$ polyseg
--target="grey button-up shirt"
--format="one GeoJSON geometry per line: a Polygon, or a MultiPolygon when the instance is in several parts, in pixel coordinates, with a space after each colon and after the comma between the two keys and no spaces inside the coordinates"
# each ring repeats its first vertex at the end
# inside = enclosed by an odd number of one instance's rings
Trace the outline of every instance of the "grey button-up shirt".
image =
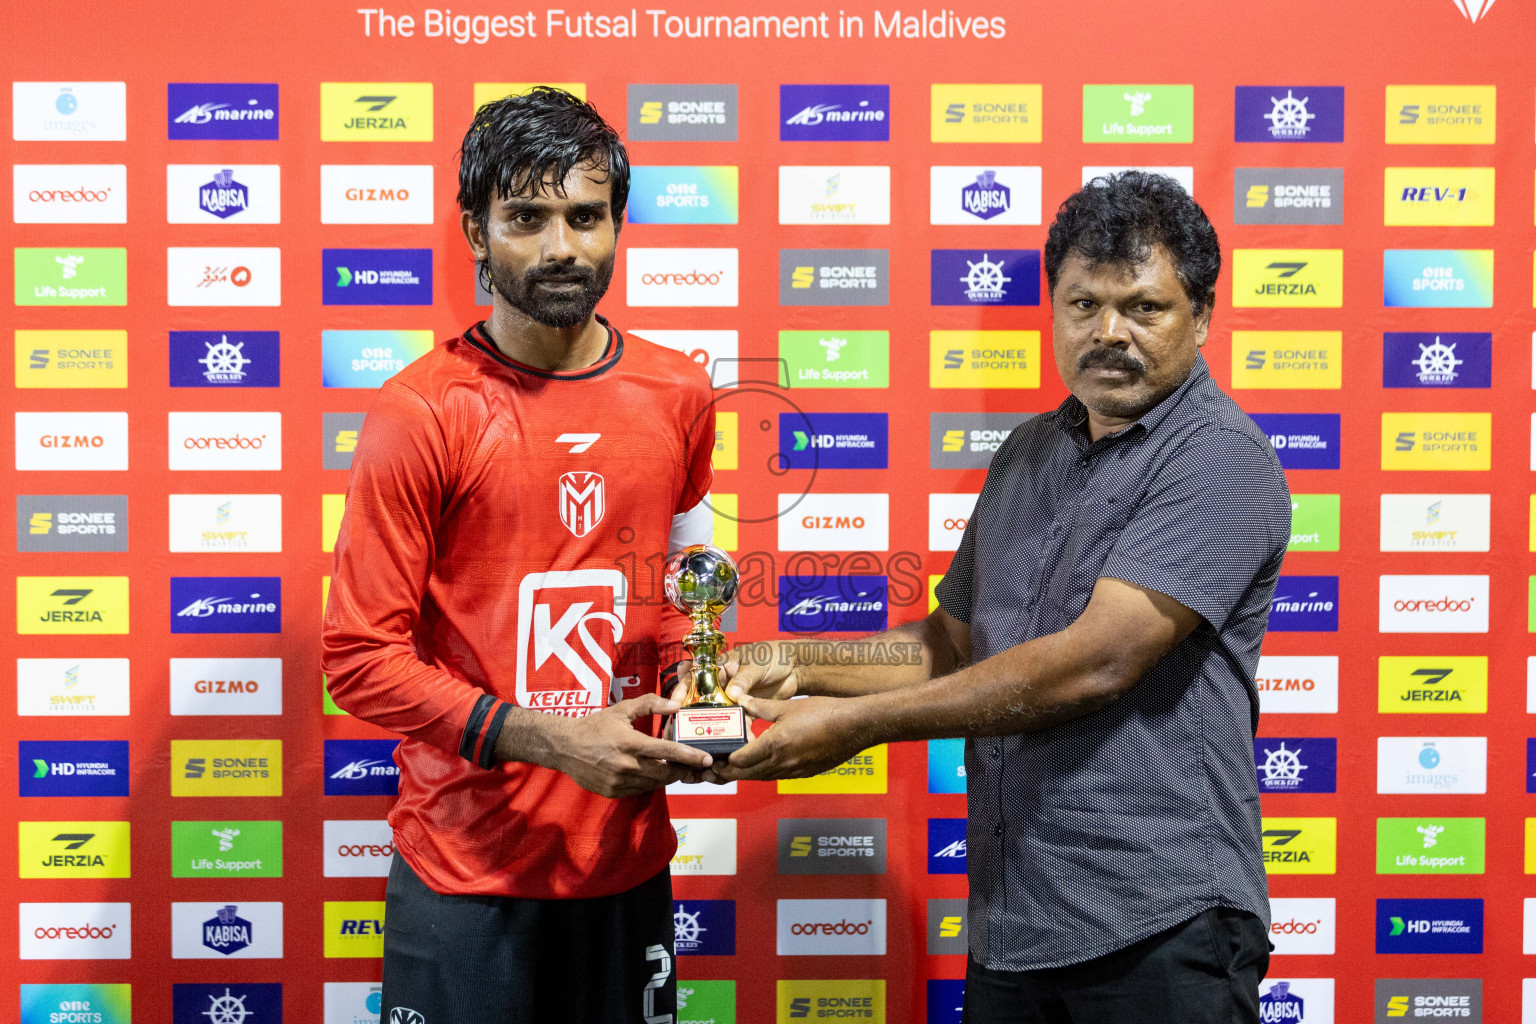
{"type": "Polygon", "coordinates": [[[1252,748],[1259,711],[1254,679],[1269,608],[1290,533],[1290,500],[1284,474],[1265,435],[1213,381],[1201,357],[1184,383],[1136,424],[1090,443],[1085,408],[1075,397],[1017,427],[996,454],[959,549],[936,594],[946,611],[970,625],[974,661],[1069,626],[1084,610],[1099,577],[1112,577],[1164,593],[1200,614],[1204,621],[1127,692],[1095,712],[1041,731],[966,741],[971,958],[993,969],[1028,970],[1077,963],[1120,949],[1218,905],[1250,911],[1269,923],[1267,884],[1261,853],[1261,818],[1252,748]]]}

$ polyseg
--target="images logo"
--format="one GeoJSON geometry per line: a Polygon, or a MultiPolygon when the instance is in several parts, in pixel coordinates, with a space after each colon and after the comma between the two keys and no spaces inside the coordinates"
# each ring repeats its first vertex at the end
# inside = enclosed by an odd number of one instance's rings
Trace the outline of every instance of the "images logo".
{"type": "Polygon", "coordinates": [[[1494,260],[1492,250],[1397,250],[1384,250],[1384,305],[1390,307],[1443,308],[1487,308],[1492,306],[1494,260]]]}
{"type": "Polygon", "coordinates": [[[1041,254],[1039,250],[931,250],[931,304],[937,306],[1036,306],[1040,304],[1041,286],[1041,254]]]}
{"type": "Polygon", "coordinates": [[[15,330],[15,384],[19,388],[127,388],[126,331],[105,330],[15,330]]]}
{"type": "Polygon", "coordinates": [[[321,82],[320,89],[321,141],[392,141],[429,142],[433,140],[433,83],[349,83],[321,82]]]}
{"type": "Polygon", "coordinates": [[[886,948],[886,921],[887,901],[883,899],[781,899],[777,901],[777,954],[782,955],[884,955],[886,948]]]}
{"type": "Polygon", "coordinates": [[[17,633],[23,635],[126,635],[129,631],[129,586],[127,577],[23,577],[16,577],[17,617],[17,633]]]}
{"type": "Polygon", "coordinates": [[[1383,386],[1390,388],[1487,388],[1491,385],[1492,333],[1451,333],[1385,332],[1384,336],[1383,386]]]}
{"type": "Polygon", "coordinates": [[[1422,657],[1380,656],[1378,664],[1379,695],[1377,710],[1381,713],[1482,713],[1487,712],[1488,662],[1486,656],[1444,656],[1422,657]]]}
{"type": "Polygon", "coordinates": [[[1483,899],[1377,899],[1376,904],[1376,953],[1381,954],[1398,954],[1481,953],[1483,944],[1483,899]]]}
{"type": "Polygon", "coordinates": [[[18,825],[19,851],[19,878],[130,878],[129,821],[56,821],[38,822],[20,821],[18,825]]]}
{"type": "Polygon", "coordinates": [[[19,306],[126,306],[126,248],[16,248],[14,252],[15,280],[14,302],[19,306]]]}
{"type": "Polygon", "coordinates": [[[1488,631],[1489,577],[1485,575],[1381,575],[1379,590],[1379,631],[1386,633],[1484,633],[1488,631]]]}
{"type": "Polygon", "coordinates": [[[1387,85],[1385,92],[1386,144],[1494,144],[1496,132],[1496,86],[1423,86],[1387,85]]]}
{"type": "Polygon", "coordinates": [[[1341,388],[1343,339],[1342,331],[1232,331],[1232,388],[1239,389],[1336,389],[1341,388]]]}
{"type": "Polygon", "coordinates": [[[1291,713],[1313,714],[1320,713],[1336,713],[1338,708],[1338,658],[1334,656],[1261,656],[1256,676],[1255,684],[1264,714],[1291,713]]]}
{"type": "Polygon", "coordinates": [[[172,412],[168,414],[169,438],[169,468],[173,470],[280,470],[282,449],[281,414],[277,412],[240,412],[230,413],[172,412]]]}
{"type": "Polygon", "coordinates": [[[1341,420],[1339,414],[1280,414],[1256,414],[1252,417],[1257,425],[1265,432],[1283,467],[1287,469],[1338,469],[1340,465],[1340,440],[1341,420]]]}
{"type": "Polygon", "coordinates": [[[171,306],[207,306],[254,307],[281,305],[281,249],[273,247],[168,247],[167,252],[167,304],[171,306]]]}
{"type": "Polygon", "coordinates": [[[170,387],[277,387],[280,383],[280,334],[276,331],[169,331],[170,387]]]}
{"type": "Polygon", "coordinates": [[[282,985],[277,983],[217,984],[188,984],[178,983],[173,986],[173,1024],[245,1024],[263,1024],[281,1021],[282,985]]]}
{"type": "Polygon", "coordinates": [[[171,577],[171,633],[281,633],[281,577],[171,577]]]}
{"type": "Polygon", "coordinates": [[[1287,576],[1281,575],[1271,603],[1268,625],[1270,632],[1336,632],[1338,628],[1338,576],[1287,576]]]}
{"type": "Polygon", "coordinates": [[[1378,818],[1377,823],[1376,850],[1376,870],[1378,874],[1481,874],[1485,872],[1486,818],[1378,818]]]}
{"type": "Polygon", "coordinates": [[[673,818],[671,822],[677,839],[677,849],[670,866],[673,874],[704,875],[736,875],[737,822],[736,818],[714,819],[687,819],[673,818]]]}
{"type": "Polygon", "coordinates": [[[377,388],[416,359],[430,352],[433,346],[432,331],[380,330],[324,330],[322,334],[322,384],[326,387],[377,388]]]}
{"type": "Polygon", "coordinates": [[[1381,457],[1383,470],[1436,470],[1469,471],[1488,470],[1491,466],[1491,413],[1382,413],[1381,457]]]}
{"type": "Polygon", "coordinates": [[[1262,822],[1261,841],[1266,872],[1270,874],[1335,874],[1337,861],[1337,818],[1275,818],[1265,817],[1262,822]]]}
{"type": "Polygon", "coordinates": [[[1143,143],[1147,142],[1188,143],[1193,141],[1193,85],[1083,85],[1083,142],[1143,143]]]}
{"type": "Polygon", "coordinates": [[[888,462],[888,413],[800,413],[779,413],[779,464],[786,469],[885,469],[888,462]]]}
{"type": "Polygon", "coordinates": [[[14,141],[122,141],[126,139],[126,87],[124,82],[12,82],[12,128],[14,141]]]}
{"type": "Polygon", "coordinates": [[[930,413],[930,469],[954,469],[987,468],[997,450],[1019,424],[1021,419],[1029,419],[1034,414],[996,413],[930,413]]]}
{"type": "Polygon", "coordinates": [[[431,305],[433,292],[432,249],[323,249],[322,254],[322,292],[324,305],[431,305]]]}
{"type": "Polygon", "coordinates": [[[19,903],[19,960],[129,959],[131,954],[131,905],[127,903],[19,903]]]}
{"type": "Polygon", "coordinates": [[[635,141],[736,141],[738,117],[737,86],[733,84],[704,85],[692,84],[630,84],[627,89],[628,138],[635,141]]]}
{"type": "Polygon", "coordinates": [[[321,165],[321,224],[431,224],[433,220],[433,165],[332,165],[321,165]]]}
{"type": "Polygon", "coordinates": [[[1039,225],[1041,221],[1041,168],[1037,166],[934,166],[930,168],[930,223],[935,225],[954,224],[977,225],[1039,225]]]}
{"type": "Polygon", "coordinates": [[[20,741],[17,746],[21,796],[129,796],[128,741],[20,741]]]}
{"type": "Polygon", "coordinates": [[[930,388],[1038,388],[1040,384],[1040,335],[1038,331],[930,331],[930,388]]]}
{"type": "Polygon", "coordinates": [[[15,164],[13,168],[13,221],[18,224],[29,223],[123,224],[127,221],[126,164],[15,164]]]}
{"type": "Polygon", "coordinates": [[[1384,224],[1388,226],[1493,226],[1495,217],[1494,167],[1386,167],[1385,172],[1384,205],[1384,224]]]}
{"type": "Polygon", "coordinates": [[[1239,142],[1344,142],[1344,88],[1340,86],[1237,86],[1236,90],[1234,139],[1239,142]]]}
{"type": "Polygon", "coordinates": [[[929,874],[965,874],[967,869],[966,818],[929,818],[928,823],[928,853],[927,858],[929,874]]]}
{"type": "Polygon", "coordinates": [[[1399,793],[1435,794],[1440,793],[1485,793],[1487,774],[1487,737],[1378,737],[1377,792],[1382,794],[1399,793]]]}
{"type": "Polygon", "coordinates": [[[280,821],[226,821],[172,821],[172,877],[181,878],[224,877],[281,877],[283,873],[283,827],[280,821]]]}
{"type": "Polygon", "coordinates": [[[931,88],[930,137],[934,143],[969,142],[1020,143],[1037,143],[1041,141],[1042,86],[1035,84],[932,84],[931,88]]]}
{"type": "Polygon", "coordinates": [[[1235,168],[1234,172],[1233,217],[1234,224],[1286,224],[1333,225],[1342,224],[1343,208],[1343,168],[1235,168]]]}
{"type": "Polygon", "coordinates": [[[72,1020],[97,1024],[131,1024],[131,984],[21,984],[20,989],[20,1024],[72,1024],[72,1020]]]}
{"type": "Polygon", "coordinates": [[[637,166],[631,168],[631,187],[626,214],[627,222],[637,224],[736,224],[738,220],[738,168],[733,166],[637,166]]]}
{"type": "Polygon", "coordinates": [[[1234,249],[1233,254],[1233,305],[1237,307],[1296,308],[1314,307],[1337,308],[1342,306],[1343,262],[1341,249],[1234,249]]]}
{"type": "Polygon", "coordinates": [[[886,306],[889,301],[889,251],[881,249],[780,249],[779,254],[779,305],[816,306],[886,306]]]}
{"type": "Polygon", "coordinates": [[[211,84],[169,83],[167,100],[168,138],[172,140],[279,140],[279,85],[225,83],[211,84]]]}
{"type": "Polygon", "coordinates": [[[889,141],[890,90],[888,85],[780,85],[780,141],[889,141]]]}
{"type": "MultiPolygon", "coordinates": [[[[779,616],[780,630],[787,633],[814,634],[829,632],[858,632],[884,629],[887,622],[887,578],[883,576],[863,576],[803,577],[781,576],[779,580],[780,592],[779,616]]],[[[846,550],[842,548],[786,546],[781,543],[781,550],[846,550]]]]}
{"type": "Polygon", "coordinates": [[[927,749],[928,773],[928,793],[966,793],[966,772],[964,762],[964,740],[957,739],[928,740],[927,749]]]}
{"type": "Polygon", "coordinates": [[[393,760],[398,741],[392,739],[376,740],[345,740],[327,739],[324,746],[325,795],[398,795],[399,769],[393,760]]]}
{"type": "Polygon", "coordinates": [[[1281,738],[1266,737],[1254,739],[1254,755],[1260,793],[1336,793],[1337,741],[1333,738],[1281,738]]]}
{"type": "Polygon", "coordinates": [[[673,900],[673,913],[675,954],[679,956],[712,955],[734,955],[736,951],[735,934],[735,900],[673,900]]]}
{"type": "Polygon", "coordinates": [[[778,823],[777,863],[779,875],[866,874],[885,874],[887,861],[887,819],[780,819],[778,823]]]}
{"type": "Polygon", "coordinates": [[[733,248],[631,248],[626,251],[626,301],[629,306],[668,306],[734,307],[738,304],[738,250],[733,248]]]}

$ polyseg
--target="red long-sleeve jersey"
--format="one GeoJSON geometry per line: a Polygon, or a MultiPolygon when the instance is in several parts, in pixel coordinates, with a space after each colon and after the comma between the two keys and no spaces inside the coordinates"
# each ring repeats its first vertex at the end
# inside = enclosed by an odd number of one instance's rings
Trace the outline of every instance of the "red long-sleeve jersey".
{"type": "Polygon", "coordinates": [[[608,346],[596,364],[570,372],[547,372],[507,359],[478,325],[410,365],[383,385],[366,419],[354,457],[324,626],[323,660],[334,702],[354,716],[400,733],[400,796],[389,815],[398,851],[435,892],[543,898],[589,898],[628,890],[661,870],[676,851],[663,791],[620,800],[591,795],[563,773],[520,762],[494,762],[491,754],[510,705],[576,717],[658,688],[658,644],[675,649],[688,621],[665,604],[658,575],[675,523],[706,522],[715,416],[704,370],[680,353],[622,335],[605,322],[608,346]]]}

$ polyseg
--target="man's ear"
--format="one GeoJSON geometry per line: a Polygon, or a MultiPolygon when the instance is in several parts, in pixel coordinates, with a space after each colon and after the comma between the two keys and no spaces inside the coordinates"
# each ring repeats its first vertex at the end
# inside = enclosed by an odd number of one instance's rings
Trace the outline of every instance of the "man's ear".
{"type": "Polygon", "coordinates": [[[474,257],[478,262],[486,259],[488,252],[484,231],[480,223],[471,211],[461,211],[461,227],[474,257]]]}
{"type": "Polygon", "coordinates": [[[1199,314],[1194,319],[1194,326],[1197,348],[1203,348],[1208,339],[1208,334],[1214,306],[1215,296],[1214,291],[1206,297],[1199,314]]]}

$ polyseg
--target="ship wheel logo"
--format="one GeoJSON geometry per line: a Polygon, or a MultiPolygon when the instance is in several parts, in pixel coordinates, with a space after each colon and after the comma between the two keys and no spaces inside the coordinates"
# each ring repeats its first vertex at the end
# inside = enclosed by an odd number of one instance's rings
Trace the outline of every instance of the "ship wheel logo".
{"type": "Polygon", "coordinates": [[[1455,343],[1446,346],[1437,335],[1433,344],[1427,345],[1420,344],[1420,357],[1412,362],[1420,369],[1418,376],[1421,383],[1445,383],[1454,381],[1457,375],[1455,369],[1465,361],[1456,358],[1455,343]]]}
{"type": "Polygon", "coordinates": [[[1299,138],[1305,136],[1309,130],[1308,122],[1318,116],[1309,112],[1306,107],[1309,97],[1295,98],[1292,90],[1288,90],[1284,98],[1270,97],[1273,105],[1272,111],[1264,116],[1271,124],[1271,135],[1276,138],[1299,138]]]}
{"type": "Polygon", "coordinates": [[[699,923],[700,912],[687,913],[684,905],[679,903],[674,915],[674,936],[675,944],[680,945],[687,943],[696,946],[701,942],[702,932],[709,930],[699,923]]]}
{"type": "Polygon", "coordinates": [[[1299,750],[1287,749],[1283,740],[1278,747],[1268,751],[1263,764],[1259,769],[1264,773],[1266,785],[1294,786],[1300,782],[1301,773],[1308,767],[1301,763],[1299,750]]]}
{"type": "Polygon", "coordinates": [[[1011,278],[1003,275],[1004,260],[990,262],[989,255],[984,253],[980,262],[972,262],[967,259],[968,273],[960,279],[966,286],[966,298],[974,302],[1000,302],[1004,297],[1004,285],[1011,282],[1011,278]]]}
{"type": "Polygon", "coordinates": [[[211,1006],[201,1014],[209,1018],[209,1024],[242,1024],[253,1014],[244,1007],[244,996],[233,996],[228,987],[222,996],[210,996],[211,1006]]]}
{"type": "Polygon", "coordinates": [[[230,343],[226,335],[222,335],[219,343],[205,343],[208,353],[198,362],[205,366],[205,376],[210,380],[240,380],[243,376],[244,367],[253,361],[243,356],[243,343],[230,343]]]}

